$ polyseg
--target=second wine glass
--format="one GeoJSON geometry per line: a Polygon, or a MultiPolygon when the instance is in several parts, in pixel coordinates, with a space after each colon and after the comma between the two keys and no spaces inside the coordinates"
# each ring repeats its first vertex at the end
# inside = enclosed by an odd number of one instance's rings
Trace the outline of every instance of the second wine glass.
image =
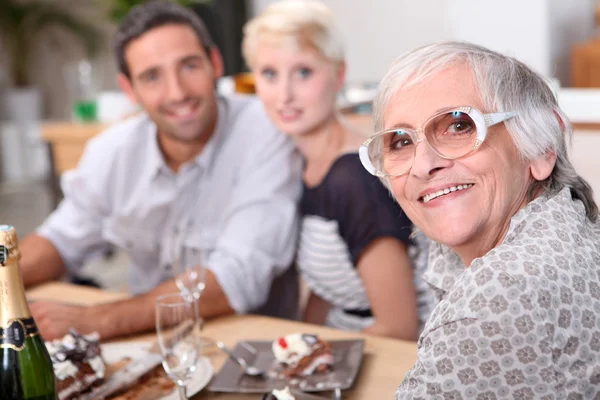
{"type": "Polygon", "coordinates": [[[188,400],[186,392],[186,381],[195,370],[199,355],[199,327],[194,299],[191,295],[183,293],[174,293],[158,297],[156,301],[156,331],[164,368],[168,376],[177,384],[180,400],[188,400]]]}
{"type": "Polygon", "coordinates": [[[171,255],[171,262],[176,279],[176,283],[180,291],[191,294],[197,301],[205,288],[206,275],[204,253],[199,243],[193,243],[189,236],[189,230],[178,231],[172,234],[171,255]]]}

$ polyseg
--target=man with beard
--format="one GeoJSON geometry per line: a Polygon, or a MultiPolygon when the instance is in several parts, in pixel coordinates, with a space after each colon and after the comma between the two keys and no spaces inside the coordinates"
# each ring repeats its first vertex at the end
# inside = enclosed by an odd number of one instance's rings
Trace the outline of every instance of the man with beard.
{"type": "Polygon", "coordinates": [[[300,194],[301,163],[291,143],[271,125],[259,101],[251,97],[217,96],[214,84],[223,71],[222,59],[202,21],[190,11],[171,2],[153,1],[134,8],[123,21],[116,36],[115,49],[120,71],[118,80],[123,91],[144,109],[144,113],[113,127],[90,141],[77,168],[63,178],[64,200],[37,231],[21,242],[24,285],[30,286],[61,277],[65,272],[76,275],[83,263],[108,245],[114,245],[126,250],[131,260],[128,287],[133,297],[120,302],[90,307],[81,307],[37,301],[30,307],[45,340],[63,336],[72,327],[83,333],[95,331],[104,339],[153,329],[155,321],[154,308],[156,296],[178,290],[173,265],[175,253],[203,255],[194,260],[199,273],[205,272],[201,316],[206,318],[231,313],[260,312],[280,316],[292,316],[297,297],[294,273],[288,267],[292,262],[297,236],[296,203],[300,194]],[[288,283],[272,283],[277,279],[288,283]]]}

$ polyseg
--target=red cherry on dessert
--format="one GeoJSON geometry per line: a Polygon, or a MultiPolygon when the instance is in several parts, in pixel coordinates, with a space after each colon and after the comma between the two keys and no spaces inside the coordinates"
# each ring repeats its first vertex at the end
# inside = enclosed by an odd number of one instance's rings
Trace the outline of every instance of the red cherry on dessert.
{"type": "Polygon", "coordinates": [[[288,347],[288,345],[285,339],[285,338],[281,337],[283,338],[279,338],[278,343],[283,349],[287,349],[288,347]]]}

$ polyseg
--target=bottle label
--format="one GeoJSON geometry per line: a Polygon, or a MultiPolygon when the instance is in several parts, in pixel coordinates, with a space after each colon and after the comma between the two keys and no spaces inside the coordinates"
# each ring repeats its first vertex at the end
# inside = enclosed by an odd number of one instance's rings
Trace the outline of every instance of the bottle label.
{"type": "Polygon", "coordinates": [[[25,340],[29,337],[35,336],[39,334],[39,332],[33,318],[20,319],[14,319],[9,322],[8,326],[4,327],[0,327],[0,348],[10,348],[17,351],[23,350],[25,346],[25,340]]]}

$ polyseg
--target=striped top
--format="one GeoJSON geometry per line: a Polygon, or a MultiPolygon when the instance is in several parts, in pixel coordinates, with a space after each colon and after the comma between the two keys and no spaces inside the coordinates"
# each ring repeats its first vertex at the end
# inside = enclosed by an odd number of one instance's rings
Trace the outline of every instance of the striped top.
{"type": "MultiPolygon", "coordinates": [[[[356,153],[344,154],[336,160],[322,182],[317,187],[305,187],[301,203],[302,225],[297,260],[298,267],[308,285],[315,294],[327,301],[332,305],[326,321],[326,325],[345,330],[361,330],[372,325],[374,321],[366,291],[356,266],[363,251],[373,240],[382,237],[393,237],[409,245],[409,254],[415,259],[424,252],[419,253],[411,240],[412,224],[402,210],[379,180],[368,173],[362,166],[356,153]]],[[[414,274],[418,281],[421,277],[421,272],[414,274]]]]}

